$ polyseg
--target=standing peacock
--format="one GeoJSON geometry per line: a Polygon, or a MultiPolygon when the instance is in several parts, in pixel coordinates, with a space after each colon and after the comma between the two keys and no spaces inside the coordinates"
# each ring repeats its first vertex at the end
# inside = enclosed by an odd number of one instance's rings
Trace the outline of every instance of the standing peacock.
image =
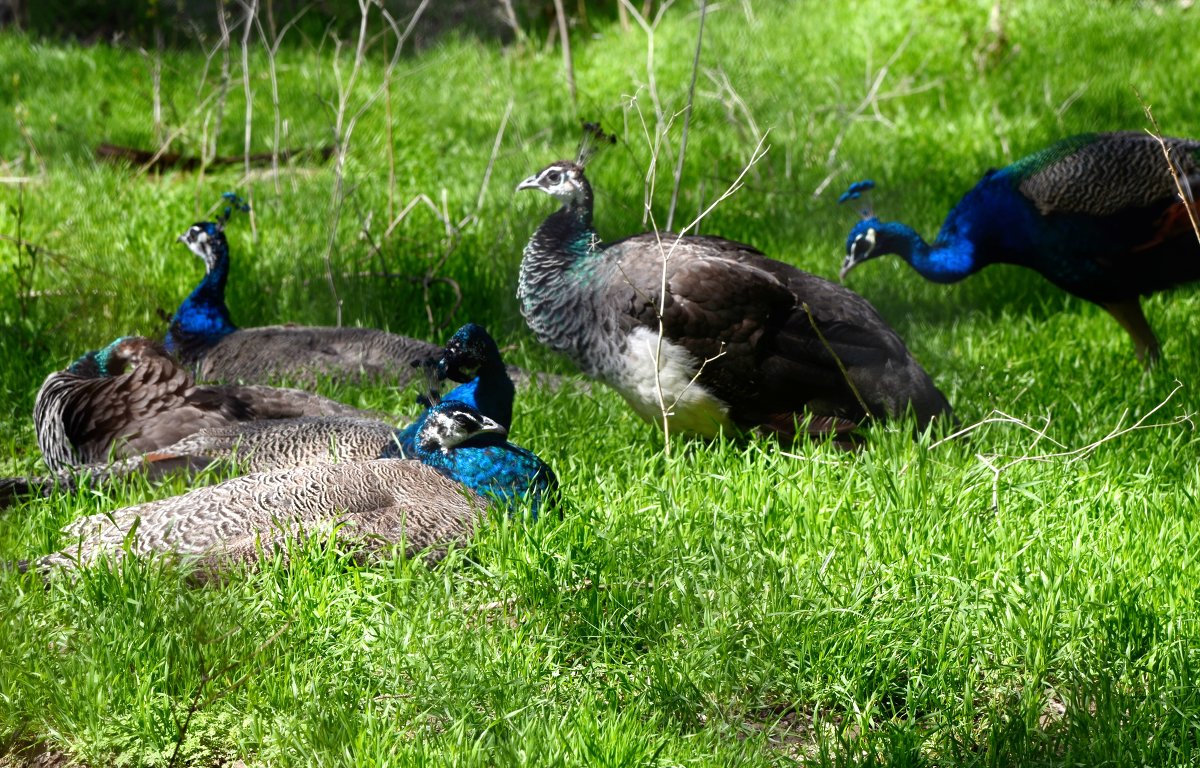
{"type": "Polygon", "coordinates": [[[264,382],[282,379],[309,383],[320,373],[345,378],[365,378],[403,385],[412,374],[410,363],[437,355],[440,348],[430,343],[374,329],[280,325],[241,329],[233,323],[224,298],[230,265],[229,246],[223,229],[228,216],[195,224],[178,239],[204,262],[207,274],[172,316],[165,341],[167,349],[196,370],[198,378],[205,381],[264,382]]]}
{"type": "Polygon", "coordinates": [[[418,462],[389,459],[308,466],[246,475],[178,496],[82,518],[63,529],[69,545],[36,561],[39,567],[87,565],[102,555],[117,561],[127,554],[146,556],[160,553],[195,559],[203,569],[215,569],[229,560],[256,562],[260,550],[267,553],[286,542],[326,532],[364,556],[377,556],[394,544],[404,544],[407,556],[434,546],[433,561],[451,544],[464,544],[482,513],[493,503],[515,511],[550,500],[558,485],[552,470],[533,453],[505,441],[503,427],[467,405],[449,402],[433,407],[422,418],[423,427],[416,442],[418,462]]]}
{"type": "MultiPolygon", "coordinates": [[[[869,216],[854,227],[847,239],[842,278],[861,262],[890,253],[898,254],[925,278],[940,283],[956,282],[992,263],[1007,263],[1031,268],[1068,293],[1103,306],[1132,337],[1137,358],[1148,365],[1160,356],[1160,345],[1140,306],[1139,297],[1200,278],[1200,243],[1187,210],[1197,211],[1195,201],[1184,203],[1158,138],[1137,131],[1075,135],[998,170],[989,171],[949,212],[936,239],[931,245],[909,226],[869,216]]],[[[1174,168],[1185,190],[1200,187],[1200,140],[1164,138],[1174,168]]]]}
{"type": "Polygon", "coordinates": [[[899,338],[866,300],[845,288],[767,257],[750,246],[716,237],[647,233],[604,244],[592,227],[593,197],[581,163],[560,160],[529,177],[516,188],[544,191],[563,204],[535,231],[524,252],[517,293],[526,322],[542,342],[567,355],[586,373],[613,386],[643,418],[661,423],[663,407],[670,411],[669,429],[713,436],[722,428],[754,428],[790,436],[798,426],[813,434],[842,434],[866,417],[896,417],[912,408],[921,426],[952,413],[949,404],[899,338]]]}
{"type": "Polygon", "coordinates": [[[362,417],[363,411],[301,390],[259,386],[197,386],[189,373],[178,365],[159,344],[143,337],[122,337],[100,350],[87,353],[64,370],[48,375],[36,396],[33,415],[38,444],[47,465],[53,471],[154,451],[172,444],[200,430],[256,420],[288,419],[309,416],[362,417]]]}

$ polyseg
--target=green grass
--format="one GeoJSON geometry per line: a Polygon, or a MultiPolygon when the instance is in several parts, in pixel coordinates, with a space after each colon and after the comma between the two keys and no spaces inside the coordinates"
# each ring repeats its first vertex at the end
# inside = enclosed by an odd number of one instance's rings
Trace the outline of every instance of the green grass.
{"type": "MultiPolygon", "coordinates": [[[[1196,289],[1186,287],[1144,302],[1167,362],[1144,374],[1126,337],[1106,314],[1015,268],[994,267],[955,286],[931,285],[893,258],[857,269],[849,282],[893,323],[969,425],[1002,410],[1065,446],[1014,423],[987,423],[963,441],[911,440],[906,424],[872,428],[863,452],[755,441],[664,444],[614,393],[525,392],[517,402],[514,438],[547,459],[565,483],[567,516],[528,526],[497,521],[436,570],[402,560],[360,569],[313,541],[295,561],[200,588],[158,562],[41,583],[0,573],[0,752],[38,741],[90,764],[167,765],[189,720],[176,764],[429,764],[784,765],[800,757],[819,765],[1187,765],[1200,753],[1199,439],[1188,417],[1197,411],[1196,289]],[[1086,453],[1051,457],[1097,442],[1167,401],[1145,429],[1118,435],[1086,453]]],[[[702,65],[725,73],[745,108],[701,75],[679,209],[685,222],[740,172],[763,129],[771,152],[701,226],[828,277],[835,275],[854,214],[833,202],[851,180],[875,178],[877,210],[932,235],[949,206],[983,173],[1070,132],[1145,127],[1136,87],[1168,134],[1199,136],[1200,64],[1194,59],[1196,10],[1165,2],[1006,2],[1002,37],[988,30],[988,1],[916,0],[886,3],[818,2],[723,4],[707,24],[702,65]],[[873,74],[911,34],[880,91],[915,91],[880,101],[881,120],[848,120],[873,74]]],[[[0,473],[33,473],[40,465],[28,413],[44,374],[126,332],[156,334],[201,270],[174,238],[231,189],[254,196],[256,237],[243,216],[229,226],[234,262],[229,304],[241,325],[336,320],[322,257],[330,230],[331,164],[301,164],[245,180],[237,170],[143,175],[95,163],[90,152],[101,140],[153,147],[151,61],[135,51],[37,40],[9,31],[0,36],[0,175],[37,178],[0,187],[0,234],[38,244],[31,299],[17,296],[30,255],[0,240],[0,473]]],[[[510,191],[526,175],[574,150],[580,118],[600,119],[623,139],[590,166],[602,235],[640,232],[647,148],[637,109],[652,123],[643,34],[600,21],[594,36],[573,38],[580,108],[568,99],[559,53],[451,37],[402,59],[391,89],[396,187],[388,188],[388,126],[382,102],[364,114],[352,140],[333,264],[344,321],[439,339],[468,318],[487,324],[518,364],[566,373],[570,365],[540,348],[522,324],[513,295],[521,248],[552,203],[510,191]],[[389,217],[422,192],[460,220],[472,211],[508,103],[513,107],[481,207],[438,273],[459,283],[466,301],[456,314],[445,286],[431,288],[432,329],[418,285],[357,272],[421,275],[447,247],[443,224],[419,206],[385,238],[389,217]],[[378,254],[358,234],[368,217],[378,254]]],[[[73,518],[183,491],[182,480],[157,487],[139,482],[28,503],[0,519],[0,559],[19,559],[57,548],[59,527],[73,518]]],[[[332,44],[295,35],[277,60],[288,147],[324,145],[331,139],[332,44]]],[[[164,130],[180,132],[174,149],[194,155],[214,125],[218,57],[169,51],[161,63],[164,130]]],[[[658,28],[656,84],[668,115],[685,103],[696,21],[681,5],[658,28]]],[[[269,151],[273,124],[266,56],[252,50],[253,151],[269,151]]],[[[217,151],[241,152],[244,106],[237,48],[217,151]]],[[[367,406],[411,414],[412,393],[331,384],[324,391],[367,406]]],[[[361,102],[382,79],[382,52],[374,52],[355,93],[361,102]]],[[[660,179],[654,215],[664,219],[670,188],[660,179]]]]}

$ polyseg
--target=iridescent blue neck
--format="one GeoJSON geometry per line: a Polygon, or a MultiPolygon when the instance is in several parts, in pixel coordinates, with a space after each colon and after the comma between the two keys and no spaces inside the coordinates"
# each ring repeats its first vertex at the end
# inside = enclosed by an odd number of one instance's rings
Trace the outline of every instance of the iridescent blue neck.
{"type": "Polygon", "coordinates": [[[912,266],[920,275],[931,281],[941,283],[951,283],[959,281],[981,268],[974,245],[961,231],[944,227],[933,245],[928,244],[913,228],[898,222],[886,222],[877,226],[877,244],[875,248],[877,254],[895,253],[912,266]]]}
{"type": "MultiPolygon", "coordinates": [[[[441,398],[440,402],[460,402],[470,406],[507,428],[511,427],[515,388],[502,363],[497,363],[498,371],[490,366],[469,382],[457,386],[441,398]]],[[[427,411],[412,424],[396,432],[393,444],[382,453],[381,458],[422,458],[422,454],[417,445],[417,437],[424,424],[427,411]]]]}
{"type": "Polygon", "coordinates": [[[557,487],[557,480],[549,467],[530,451],[507,442],[502,435],[481,435],[447,452],[439,452],[434,456],[423,457],[422,461],[481,495],[493,498],[507,507],[519,509],[528,502],[534,518],[557,487]]]}
{"type": "Polygon", "coordinates": [[[500,424],[507,429],[511,428],[513,403],[515,395],[515,388],[503,365],[498,364],[482,370],[479,376],[469,382],[457,386],[443,397],[443,401],[457,401],[469,405],[500,424]]]}
{"type": "Polygon", "coordinates": [[[543,505],[554,501],[550,496],[557,490],[557,479],[552,470],[534,453],[508,442],[502,434],[478,434],[464,443],[447,450],[417,439],[430,412],[426,410],[413,424],[397,433],[396,442],[382,453],[380,458],[416,459],[432,467],[447,477],[461,483],[481,495],[492,497],[506,506],[518,508],[528,502],[534,518],[543,505]]]}
{"type": "Polygon", "coordinates": [[[225,302],[225,290],[229,267],[228,246],[223,242],[218,242],[213,245],[217,252],[213,264],[200,283],[184,301],[172,317],[165,340],[165,345],[168,351],[190,361],[214,345],[223,337],[237,330],[231,318],[225,302]]]}

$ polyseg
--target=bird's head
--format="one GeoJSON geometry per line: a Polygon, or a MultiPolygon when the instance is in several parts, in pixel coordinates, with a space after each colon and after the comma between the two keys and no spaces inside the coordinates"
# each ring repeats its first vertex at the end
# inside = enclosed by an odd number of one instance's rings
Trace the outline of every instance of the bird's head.
{"type": "Polygon", "coordinates": [[[561,202],[564,207],[572,208],[590,202],[590,189],[582,166],[572,161],[562,160],[551,164],[523,181],[517,186],[516,190],[535,189],[545,192],[561,202]]]}
{"type": "Polygon", "coordinates": [[[178,241],[186,245],[190,251],[204,262],[207,271],[213,271],[223,252],[227,252],[227,243],[223,230],[223,224],[218,222],[205,221],[194,224],[184,233],[178,237],[178,241]]]}
{"type": "Polygon", "coordinates": [[[472,323],[467,323],[456,332],[445,346],[442,357],[438,360],[437,367],[438,378],[462,383],[469,382],[477,376],[482,368],[489,364],[503,363],[498,347],[490,335],[482,326],[472,323]]]}
{"type": "Polygon", "coordinates": [[[856,201],[862,220],[858,222],[849,235],[846,244],[846,256],[839,274],[839,279],[844,280],[846,276],[855,266],[875,256],[882,255],[876,250],[880,222],[874,215],[869,195],[876,183],[868,178],[851,184],[847,190],[838,197],[838,205],[856,201]]]}
{"type": "Polygon", "coordinates": [[[858,222],[848,235],[846,242],[846,255],[839,273],[839,278],[843,281],[849,272],[861,263],[886,253],[881,247],[880,235],[883,224],[876,217],[872,216],[858,222]]]}
{"type": "Polygon", "coordinates": [[[118,376],[137,367],[145,358],[166,354],[162,347],[146,337],[136,336],[125,336],[117,339],[102,349],[89,353],[72,365],[72,371],[84,361],[90,359],[95,366],[94,375],[105,377],[118,376]]]}
{"type": "Polygon", "coordinates": [[[470,406],[456,401],[446,401],[429,409],[423,418],[423,422],[417,438],[418,447],[425,451],[439,451],[447,453],[452,449],[480,435],[491,434],[503,436],[508,432],[502,425],[470,406]]]}
{"type": "Polygon", "coordinates": [[[236,194],[231,192],[226,192],[221,196],[227,205],[214,221],[197,222],[177,239],[183,243],[199,258],[205,263],[207,271],[212,271],[222,255],[228,255],[228,244],[224,234],[224,228],[234,211],[249,212],[250,206],[236,194]]]}

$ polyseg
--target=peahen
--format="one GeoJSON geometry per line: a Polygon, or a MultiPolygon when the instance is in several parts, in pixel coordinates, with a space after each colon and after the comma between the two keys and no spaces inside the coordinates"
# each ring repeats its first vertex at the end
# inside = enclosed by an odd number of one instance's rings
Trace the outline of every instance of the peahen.
{"type": "Polygon", "coordinates": [[[345,378],[362,378],[403,385],[413,373],[409,363],[439,354],[439,348],[434,344],[374,329],[280,325],[241,329],[234,325],[225,301],[225,289],[230,266],[229,246],[224,231],[225,218],[194,224],[178,239],[205,263],[206,275],[171,318],[165,341],[167,349],[195,370],[202,381],[265,382],[283,379],[306,383],[323,374],[345,378]]]}
{"type": "Polygon", "coordinates": [[[911,407],[920,425],[951,414],[950,405],[900,339],[866,300],[845,288],[768,257],[750,246],[716,237],[647,233],[604,244],[593,228],[593,194],[581,164],[560,160],[529,177],[516,188],[544,191],[563,204],[535,232],[524,251],[517,294],[528,325],[542,342],[571,358],[586,373],[611,385],[646,419],[661,423],[664,408],[670,412],[669,429],[711,436],[723,428],[756,428],[789,436],[799,428],[813,434],[843,434],[867,417],[898,417],[911,407]]]}
{"type": "MultiPolygon", "coordinates": [[[[418,421],[398,431],[392,423],[353,412],[341,415],[250,421],[203,428],[171,444],[156,446],[152,452],[102,464],[88,464],[57,471],[48,476],[0,478],[0,508],[26,497],[47,495],[53,491],[105,483],[133,474],[143,474],[152,479],[184,469],[192,472],[214,463],[236,461],[240,472],[258,472],[319,463],[412,457],[416,452],[415,441],[422,424],[418,421]]],[[[480,326],[470,323],[454,333],[439,357],[423,363],[438,380],[464,381],[444,397],[438,394],[436,381],[428,383],[429,391],[420,396],[423,406],[451,400],[471,406],[507,429],[511,426],[514,386],[492,337],[480,326]]],[[[87,355],[75,364],[95,366],[96,357],[111,365],[104,351],[87,355]]],[[[208,390],[271,390],[267,387],[213,387],[208,390]]]]}
{"type": "Polygon", "coordinates": [[[36,396],[33,414],[37,441],[47,466],[55,472],[74,467],[149,452],[168,446],[198,431],[251,421],[317,416],[355,417],[365,415],[362,411],[321,396],[299,390],[264,386],[196,385],[191,375],[174,361],[158,343],[136,336],[119,338],[101,350],[86,353],[66,369],[48,375],[36,396]]]}
{"type": "MultiPolygon", "coordinates": [[[[949,212],[935,241],[931,245],[909,226],[868,216],[848,234],[842,277],[864,261],[890,253],[897,254],[927,279],[942,283],[956,282],[992,263],[1014,264],[1033,269],[1064,291],[1104,307],[1131,336],[1138,359],[1149,365],[1160,356],[1160,344],[1142,312],[1139,297],[1200,278],[1200,243],[1187,210],[1197,211],[1195,202],[1183,202],[1158,139],[1142,132],[1088,133],[1067,138],[1001,169],[989,171],[949,212]]],[[[1164,138],[1183,189],[1200,188],[1200,140],[1164,138]]]]}
{"type": "Polygon", "coordinates": [[[416,444],[418,461],[387,459],[310,466],[246,475],[178,496],[82,518],[65,527],[66,547],[35,561],[40,568],[88,564],[103,556],[116,561],[127,555],[169,554],[193,561],[201,572],[218,570],[229,561],[256,562],[260,551],[267,554],[292,540],[328,533],[363,559],[382,554],[393,545],[402,544],[408,557],[431,547],[430,560],[437,560],[450,544],[464,545],[482,514],[493,504],[515,511],[537,507],[558,489],[552,470],[533,453],[505,441],[503,427],[461,402],[448,402],[428,409],[416,444]]]}

